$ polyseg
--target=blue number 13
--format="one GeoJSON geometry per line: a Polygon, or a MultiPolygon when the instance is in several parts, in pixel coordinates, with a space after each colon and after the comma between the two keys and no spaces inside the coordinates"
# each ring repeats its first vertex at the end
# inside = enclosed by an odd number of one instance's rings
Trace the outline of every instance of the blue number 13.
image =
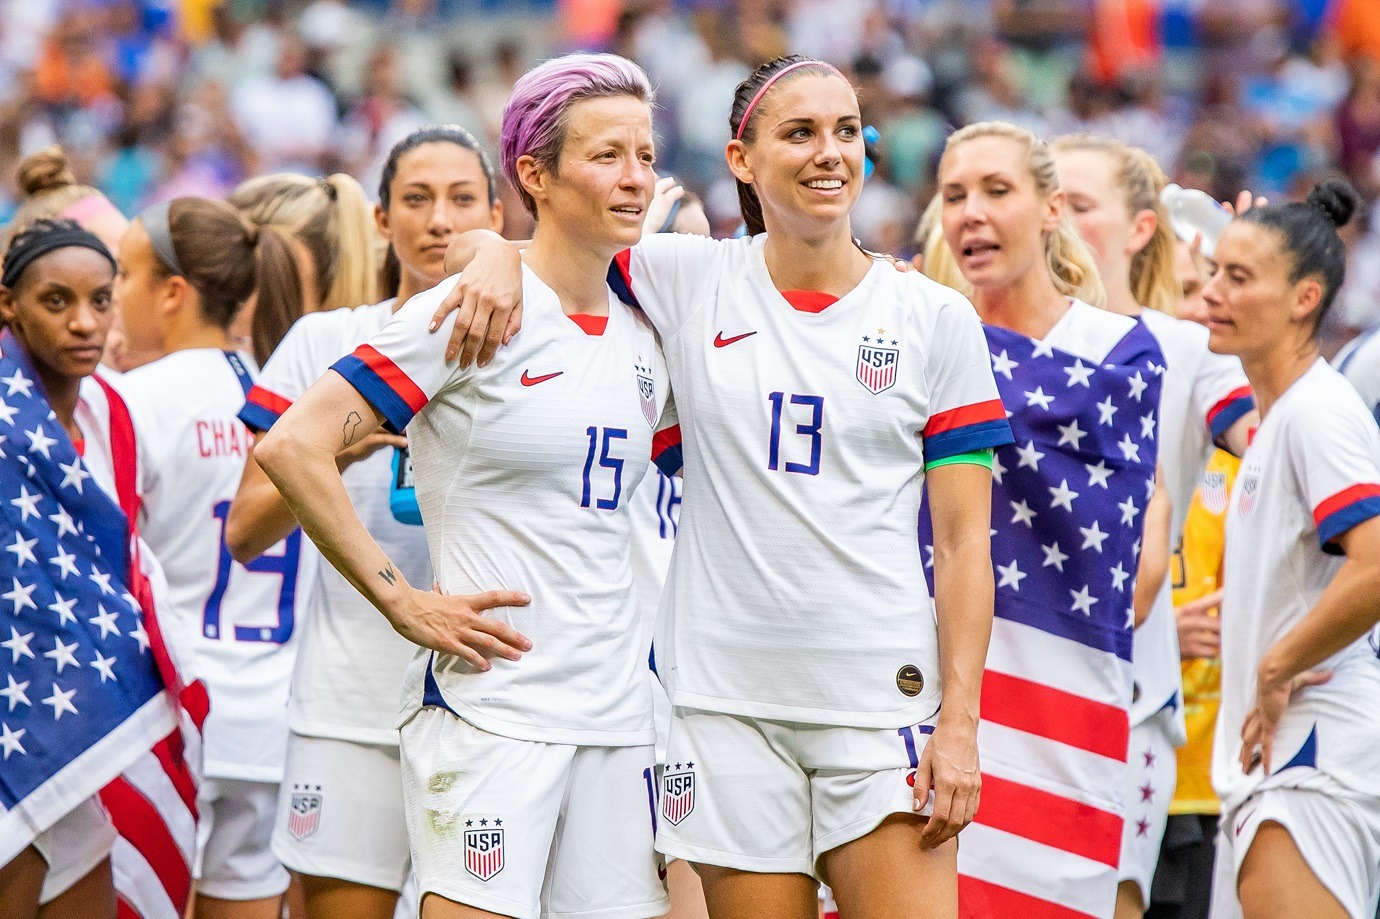
{"type": "MultiPolygon", "coordinates": [[[[786,472],[815,476],[819,474],[822,443],[821,429],[824,404],[823,396],[793,394],[788,398],[791,405],[811,406],[812,410],[811,422],[804,424],[796,424],[795,434],[810,438],[810,460],[808,464],[787,461],[784,468],[786,472]]],[[[782,418],[787,398],[783,392],[772,392],[768,397],[772,406],[771,429],[769,447],[768,469],[774,471],[778,469],[780,457],[782,418]]]]}

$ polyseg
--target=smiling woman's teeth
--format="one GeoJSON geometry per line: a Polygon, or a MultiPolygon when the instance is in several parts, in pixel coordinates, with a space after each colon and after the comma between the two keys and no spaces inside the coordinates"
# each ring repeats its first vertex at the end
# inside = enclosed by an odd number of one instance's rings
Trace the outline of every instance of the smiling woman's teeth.
{"type": "Polygon", "coordinates": [[[822,179],[820,180],[812,180],[806,183],[808,187],[818,189],[837,189],[842,187],[843,182],[839,179],[822,179]]]}

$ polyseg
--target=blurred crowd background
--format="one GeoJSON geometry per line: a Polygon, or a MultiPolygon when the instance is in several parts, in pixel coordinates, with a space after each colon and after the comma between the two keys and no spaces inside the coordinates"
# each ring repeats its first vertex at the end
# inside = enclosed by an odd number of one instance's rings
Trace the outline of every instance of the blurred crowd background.
{"type": "MultiPolygon", "coordinates": [[[[722,161],[733,87],[757,64],[788,51],[824,58],[851,75],[859,89],[865,122],[877,128],[876,169],[855,211],[854,228],[869,248],[908,255],[917,217],[931,194],[935,160],[949,131],[966,122],[1000,117],[1049,135],[1084,130],[1115,137],[1150,150],[1174,180],[1227,199],[1244,187],[1275,198],[1300,195],[1322,176],[1342,172],[1373,202],[1380,194],[1380,0],[353,0],[0,0],[0,222],[22,198],[15,167],[22,156],[55,142],[65,147],[79,180],[99,187],[127,215],[161,199],[190,194],[222,196],[247,176],[274,172],[351,173],[373,193],[385,151],[413,128],[429,122],[459,122],[494,149],[502,108],[515,78],[545,56],[571,49],[610,49],[639,61],[658,87],[659,169],[699,192],[718,235],[738,227],[737,198],[722,161]]],[[[1380,211],[1350,226],[1352,263],[1333,331],[1335,341],[1380,323],[1380,211]]],[[[526,236],[521,207],[508,207],[510,236],[526,236]]]]}

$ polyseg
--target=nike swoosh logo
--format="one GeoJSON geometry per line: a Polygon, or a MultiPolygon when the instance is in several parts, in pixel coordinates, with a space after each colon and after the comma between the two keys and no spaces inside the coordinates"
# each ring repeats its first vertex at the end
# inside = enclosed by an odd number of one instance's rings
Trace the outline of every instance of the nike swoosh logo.
{"type": "Polygon", "coordinates": [[[722,332],[717,333],[713,344],[715,348],[722,348],[737,342],[753,335],[757,334],[757,331],[751,331],[727,338],[724,337],[722,332]]]}
{"type": "Polygon", "coordinates": [[[530,376],[525,369],[520,379],[521,384],[528,387],[536,385],[550,380],[563,374],[563,370],[535,377],[530,376]]]}

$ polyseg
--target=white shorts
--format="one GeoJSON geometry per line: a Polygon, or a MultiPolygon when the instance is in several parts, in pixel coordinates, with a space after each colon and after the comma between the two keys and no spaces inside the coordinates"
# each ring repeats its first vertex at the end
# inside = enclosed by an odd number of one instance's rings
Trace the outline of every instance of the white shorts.
{"type": "Polygon", "coordinates": [[[197,850],[195,872],[197,892],[203,896],[235,901],[254,900],[279,896],[287,890],[290,875],[270,850],[279,793],[279,783],[210,778],[203,780],[198,792],[197,850]]]}
{"type": "Polygon", "coordinates": [[[1330,793],[1326,791],[1285,787],[1259,791],[1230,813],[1224,814],[1219,828],[1213,883],[1211,916],[1215,919],[1239,919],[1243,916],[1237,893],[1238,874],[1259,827],[1267,821],[1275,821],[1287,830],[1303,858],[1318,880],[1338,899],[1351,919],[1374,919],[1380,899],[1380,801],[1330,793]]]}
{"type": "Polygon", "coordinates": [[[400,892],[410,868],[398,748],[302,735],[293,732],[289,735],[284,780],[280,788],[271,852],[290,870],[307,875],[333,878],[400,892]]]}
{"type": "Polygon", "coordinates": [[[594,917],[601,919],[641,919],[663,915],[669,910],[664,867],[653,848],[654,746],[622,747],[577,746],[516,740],[482,731],[443,708],[424,707],[401,730],[404,792],[419,895],[434,893],[453,901],[519,919],[594,917]]]}
{"type": "Polygon", "coordinates": [[[933,729],[932,722],[898,729],[858,728],[778,722],[675,707],[666,763],[662,778],[658,851],[687,861],[763,873],[814,873],[822,854],[868,834],[892,813],[913,813],[914,769],[933,729]]]}
{"type": "Polygon", "coordinates": [[[68,890],[86,876],[110,855],[117,833],[109,814],[98,796],[91,796],[35,838],[32,844],[48,865],[39,898],[40,905],[49,903],[68,890]]]}
{"type": "Polygon", "coordinates": [[[1177,781],[1176,754],[1171,733],[1173,712],[1161,711],[1130,730],[1124,802],[1125,818],[1123,828],[1118,881],[1134,881],[1139,885],[1143,905],[1149,905],[1152,879],[1159,859],[1160,850],[1177,781]]]}

